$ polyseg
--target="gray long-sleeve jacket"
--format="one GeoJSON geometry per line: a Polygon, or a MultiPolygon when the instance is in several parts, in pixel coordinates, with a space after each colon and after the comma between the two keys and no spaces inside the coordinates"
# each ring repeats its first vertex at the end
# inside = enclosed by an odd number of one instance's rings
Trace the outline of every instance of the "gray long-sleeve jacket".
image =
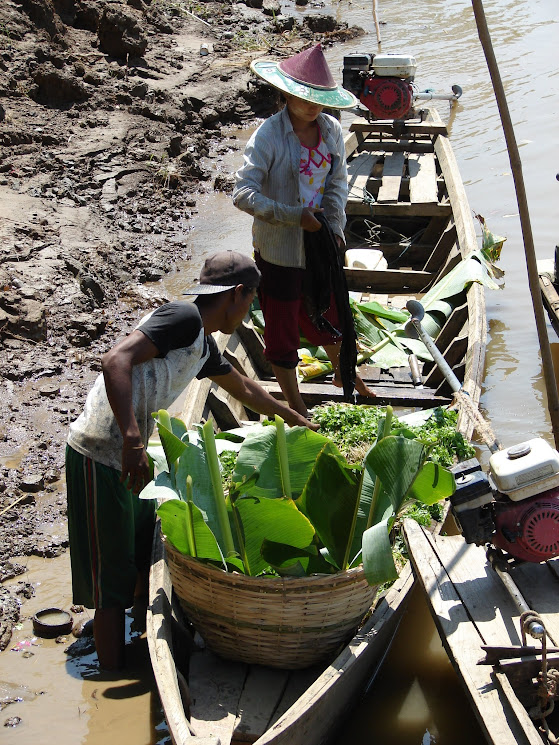
{"type": "MultiPolygon", "coordinates": [[[[299,196],[299,171],[301,147],[286,107],[268,119],[253,133],[246,146],[243,165],[236,174],[236,183],[233,193],[233,201],[236,206],[254,217],[253,228],[253,245],[265,261],[281,266],[296,267],[305,267],[303,233],[300,222],[303,207],[299,196]]],[[[325,145],[332,156],[331,168],[326,181],[321,206],[334,233],[342,238],[346,220],[345,209],[347,198],[347,170],[342,129],[340,124],[334,117],[321,113],[317,119],[325,145]]]]}

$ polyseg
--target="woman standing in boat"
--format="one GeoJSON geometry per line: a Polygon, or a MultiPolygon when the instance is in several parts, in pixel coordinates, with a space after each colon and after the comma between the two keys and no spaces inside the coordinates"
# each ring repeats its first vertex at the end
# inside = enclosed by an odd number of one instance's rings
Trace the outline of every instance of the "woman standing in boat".
{"type": "Polygon", "coordinates": [[[265,321],[265,353],[290,407],[308,417],[308,413],[298,388],[296,372],[301,333],[311,344],[324,347],[333,365],[335,385],[343,387],[347,399],[356,389],[359,394],[374,397],[373,393],[355,373],[355,338],[342,269],[333,266],[339,259],[338,247],[344,246],[345,209],[347,198],[347,170],[341,124],[335,118],[323,113],[323,108],[342,109],[357,106],[355,97],[335,83],[320,46],[316,45],[281,62],[258,60],[252,63],[251,70],[282,93],[286,102],[285,107],[262,124],[250,138],[244,154],[244,164],[237,173],[233,199],[236,206],[254,217],[252,233],[256,262],[262,274],[259,298],[265,321]],[[347,342],[342,345],[342,334],[347,342]]]}

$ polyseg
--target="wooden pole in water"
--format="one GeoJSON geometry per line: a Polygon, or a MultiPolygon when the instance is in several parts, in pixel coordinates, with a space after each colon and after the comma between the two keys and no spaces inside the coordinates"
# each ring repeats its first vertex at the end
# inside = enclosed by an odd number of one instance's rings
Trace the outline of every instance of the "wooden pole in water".
{"type": "Polygon", "coordinates": [[[504,89],[494,53],[483,6],[482,0],[472,0],[479,38],[483,49],[490,74],[498,106],[508,151],[515,187],[524,244],[529,283],[542,359],[543,370],[548,402],[548,406],[556,448],[559,449],[559,400],[546,324],[544,308],[541,296],[535,251],[520,157],[504,89]]]}
{"type": "Polygon", "coordinates": [[[381,44],[381,39],[380,28],[378,20],[377,11],[377,0],[372,0],[372,6],[373,16],[375,27],[377,38],[377,42],[380,47],[381,44]]]}

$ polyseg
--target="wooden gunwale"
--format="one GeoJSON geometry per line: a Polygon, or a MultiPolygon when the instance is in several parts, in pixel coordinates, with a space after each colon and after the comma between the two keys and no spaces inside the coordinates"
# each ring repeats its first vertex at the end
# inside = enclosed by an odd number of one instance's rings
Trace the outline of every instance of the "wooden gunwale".
{"type": "MultiPolygon", "coordinates": [[[[524,707],[536,704],[532,681],[541,669],[542,661],[535,641],[535,654],[483,664],[483,647],[521,649],[520,615],[518,609],[495,572],[488,564],[483,547],[466,544],[462,536],[431,536],[415,523],[405,520],[404,533],[415,575],[426,596],[440,636],[451,661],[464,686],[487,742],[491,745],[542,745],[542,739],[524,707]]],[[[548,646],[555,645],[559,637],[559,615],[556,601],[559,582],[556,572],[557,559],[541,564],[524,564],[511,570],[512,578],[526,601],[542,618],[549,637],[548,646]]],[[[548,667],[559,668],[559,657],[548,655],[548,667]]]]}
{"type": "MultiPolygon", "coordinates": [[[[155,534],[148,615],[148,641],[154,672],[174,745],[215,745],[228,743],[227,727],[237,726],[236,743],[251,741],[261,745],[318,745],[326,741],[344,710],[348,708],[385,654],[403,612],[413,580],[409,566],[378,605],[368,621],[326,670],[309,670],[306,680],[302,674],[271,686],[284,693],[273,714],[252,711],[254,684],[246,678],[243,708],[248,708],[252,719],[268,722],[266,731],[255,740],[246,733],[247,722],[222,710],[209,728],[194,715],[190,725],[181,700],[186,688],[180,684],[187,672],[174,659],[179,627],[172,615],[172,591],[161,538],[155,534]],[[194,735],[195,724],[203,728],[194,735]]],[[[412,176],[420,175],[422,154],[435,161],[428,166],[430,185],[425,181],[416,194],[431,200],[436,193],[438,201],[410,202],[410,175],[407,162],[400,176],[400,197],[407,201],[373,206],[374,218],[397,230],[408,225],[413,233],[419,225],[425,229],[420,244],[413,245],[413,269],[401,263],[409,260],[405,253],[400,264],[385,272],[347,271],[348,287],[361,292],[364,297],[397,308],[404,307],[407,298],[420,297],[427,286],[448,271],[457,259],[477,247],[466,197],[444,127],[436,113],[430,121],[394,130],[390,123],[376,122],[367,127],[359,122],[346,139],[347,155],[371,152],[370,169],[357,174],[359,183],[382,185],[382,176],[372,176],[373,167],[382,167],[385,154],[413,154],[412,176]],[[445,250],[433,254],[439,240],[447,230],[456,230],[456,240],[446,239],[445,250]],[[429,272],[418,268],[431,260],[429,272]]],[[[456,361],[455,373],[465,375],[464,386],[478,403],[485,346],[485,313],[482,288],[475,283],[466,294],[460,313],[456,313],[448,320],[445,332],[451,336],[464,329],[468,341],[466,354],[456,361]]],[[[376,404],[428,408],[449,403],[450,398],[429,385],[414,387],[408,367],[383,370],[373,365],[363,365],[359,372],[377,394],[376,404]]],[[[236,368],[262,383],[273,396],[282,396],[263,354],[263,341],[247,321],[232,337],[217,333],[217,344],[236,368]]],[[[203,420],[213,419],[217,428],[227,428],[240,421],[243,415],[228,399],[227,395],[209,380],[193,380],[186,393],[181,416],[188,428],[203,420]]],[[[342,399],[341,391],[325,379],[301,384],[301,392],[307,405],[342,399]]],[[[226,664],[216,678],[222,681],[223,707],[230,698],[226,664]]],[[[355,203],[348,204],[347,213],[360,212],[355,203]]],[[[392,243],[392,260],[402,252],[392,243]]],[[[459,428],[468,433],[468,421],[460,421],[459,428]]],[[[370,215],[369,204],[361,213],[370,215]]],[[[371,403],[359,396],[358,403],[371,403]]]]}
{"type": "MultiPolygon", "coordinates": [[[[484,292],[483,288],[480,284],[473,282],[467,294],[468,310],[468,349],[465,362],[464,388],[477,408],[481,395],[481,385],[485,364],[486,342],[487,333],[484,292]]],[[[457,231],[457,244],[461,255],[465,256],[478,247],[470,209],[464,186],[460,177],[457,163],[449,141],[444,137],[438,137],[435,142],[435,152],[444,173],[455,226],[457,231]]],[[[470,439],[473,432],[473,423],[461,412],[458,427],[470,439]]]]}

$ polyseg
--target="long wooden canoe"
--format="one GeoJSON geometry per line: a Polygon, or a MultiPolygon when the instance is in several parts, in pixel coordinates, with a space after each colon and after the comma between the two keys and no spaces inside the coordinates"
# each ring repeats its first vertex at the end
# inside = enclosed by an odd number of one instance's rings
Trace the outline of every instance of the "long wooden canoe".
{"type": "MultiPolygon", "coordinates": [[[[376,607],[367,622],[330,665],[303,671],[281,671],[248,666],[220,659],[196,645],[175,602],[160,536],[155,534],[148,615],[148,640],[153,668],[171,736],[175,745],[212,745],[247,742],[263,745],[317,745],[326,741],[349,706],[355,702],[388,649],[413,581],[408,568],[376,607]]],[[[348,287],[362,298],[401,310],[410,298],[422,299],[423,293],[477,246],[471,214],[445,127],[435,112],[425,122],[404,124],[355,122],[346,140],[349,173],[348,248],[380,251],[385,259],[385,269],[346,267],[348,287]],[[359,230],[372,222],[378,240],[364,241],[359,230]]],[[[483,287],[474,282],[459,298],[435,342],[477,406],[484,364],[486,329],[483,287]]],[[[436,367],[425,364],[415,384],[408,366],[383,370],[372,362],[359,368],[361,376],[377,394],[376,404],[408,408],[431,408],[451,401],[449,388],[436,367]]],[[[180,415],[187,427],[211,418],[217,430],[232,429],[256,417],[208,379],[193,381],[186,392],[180,415]]],[[[216,335],[225,356],[239,371],[259,381],[277,398],[282,394],[264,357],[262,337],[247,319],[233,336],[216,335]]],[[[327,378],[300,385],[307,406],[343,399],[340,390],[327,378]]],[[[465,436],[471,436],[472,426],[465,416],[458,423],[465,436]]]]}
{"type": "MultiPolygon", "coordinates": [[[[415,574],[424,591],[440,635],[452,663],[464,685],[487,742],[491,745],[540,745],[548,740],[540,734],[535,722],[528,713],[537,703],[535,680],[542,667],[542,645],[529,637],[523,646],[519,608],[486,558],[485,548],[465,543],[462,536],[434,536],[424,531],[418,524],[408,520],[404,524],[404,532],[415,574]]],[[[549,671],[559,668],[558,646],[559,642],[559,561],[555,559],[542,564],[524,563],[511,570],[510,576],[528,606],[537,612],[547,631],[547,666],[549,671]]],[[[557,735],[557,717],[548,724],[557,735]]]]}

